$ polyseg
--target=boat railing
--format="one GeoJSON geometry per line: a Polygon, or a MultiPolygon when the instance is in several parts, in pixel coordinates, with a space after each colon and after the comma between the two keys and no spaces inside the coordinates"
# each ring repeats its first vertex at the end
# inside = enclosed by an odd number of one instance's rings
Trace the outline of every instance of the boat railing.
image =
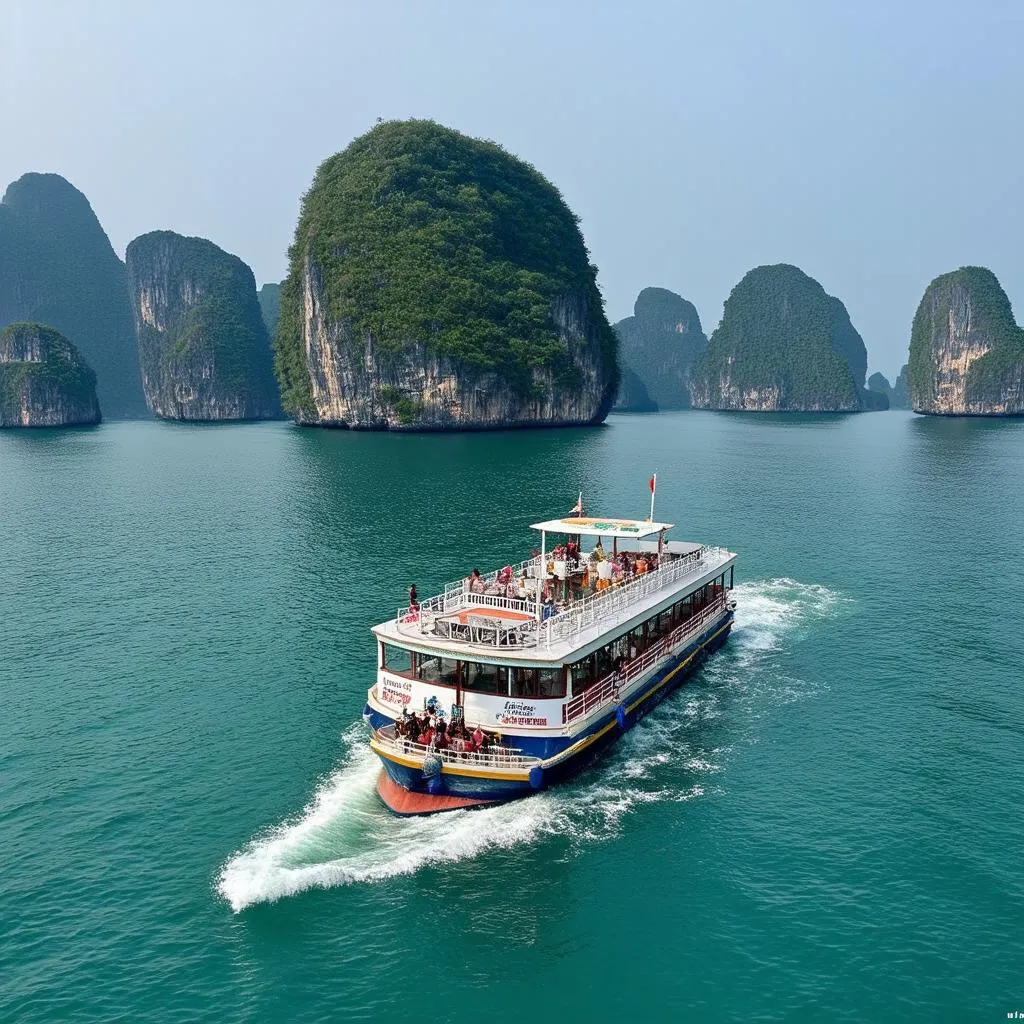
{"type": "Polygon", "coordinates": [[[710,604],[678,627],[671,633],[639,656],[624,664],[618,672],[613,672],[581,694],[563,705],[563,723],[568,724],[602,706],[617,701],[622,690],[678,646],[691,640],[722,614],[726,607],[727,597],[724,592],[715,597],[710,604]]]}
{"type": "MultiPolygon", "coordinates": [[[[656,568],[598,592],[575,600],[538,622],[533,616],[537,600],[469,592],[464,580],[449,585],[445,593],[425,600],[417,607],[405,607],[397,609],[396,624],[400,633],[413,636],[440,636],[446,639],[501,649],[533,648],[570,640],[587,629],[620,618],[629,608],[652,594],[701,574],[730,555],[720,547],[704,547],[686,555],[662,561],[656,568]],[[471,613],[464,622],[444,618],[462,610],[492,608],[497,612],[508,610],[529,614],[532,618],[515,621],[471,613]]],[[[539,559],[535,558],[521,564],[539,569],[539,559]]]]}
{"type": "Polygon", "coordinates": [[[411,636],[430,636],[482,646],[505,649],[537,646],[539,633],[537,620],[532,617],[533,606],[522,600],[498,597],[474,595],[472,604],[455,603],[443,598],[434,599],[419,606],[399,608],[396,615],[396,624],[400,633],[411,636]],[[529,614],[529,618],[513,619],[503,618],[500,613],[506,610],[529,614]],[[463,618],[452,613],[473,609],[463,618]],[[487,609],[493,609],[493,615],[487,615],[487,609]]]}
{"type": "Polygon", "coordinates": [[[468,766],[502,768],[515,767],[527,768],[542,761],[539,757],[523,754],[520,749],[503,746],[494,746],[486,751],[458,751],[450,748],[439,750],[394,734],[394,726],[387,726],[376,731],[375,738],[380,745],[400,755],[422,757],[432,754],[440,758],[442,763],[468,766]]]}
{"type": "MultiPolygon", "coordinates": [[[[511,566],[511,578],[516,581],[525,576],[529,578],[536,576],[541,557],[537,555],[511,566]]],[[[468,576],[445,585],[445,597],[470,595],[468,576]]],[[[503,569],[499,568],[480,576],[485,587],[494,584],[503,569]]],[[[472,598],[474,602],[485,596],[495,596],[497,595],[473,594],[472,598]]]]}
{"type": "Polygon", "coordinates": [[[548,645],[568,638],[609,619],[618,618],[623,611],[657,591],[678,583],[692,576],[698,576],[718,557],[727,554],[723,549],[705,547],[686,555],[661,564],[655,569],[639,575],[632,580],[619,586],[614,586],[578,600],[561,612],[554,615],[545,623],[545,640],[548,645]]]}

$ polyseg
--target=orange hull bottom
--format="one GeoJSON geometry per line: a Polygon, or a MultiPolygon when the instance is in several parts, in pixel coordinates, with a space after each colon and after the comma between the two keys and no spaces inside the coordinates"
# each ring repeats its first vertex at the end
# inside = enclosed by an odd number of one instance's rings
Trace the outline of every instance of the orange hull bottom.
{"type": "Polygon", "coordinates": [[[397,815],[405,816],[422,815],[445,811],[489,805],[496,802],[491,800],[427,794],[411,792],[398,785],[382,770],[377,781],[377,793],[387,808],[397,815]]]}

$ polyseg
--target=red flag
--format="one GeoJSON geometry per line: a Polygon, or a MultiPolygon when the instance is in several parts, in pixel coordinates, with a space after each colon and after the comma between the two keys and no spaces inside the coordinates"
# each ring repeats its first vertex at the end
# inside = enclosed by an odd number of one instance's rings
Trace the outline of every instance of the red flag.
{"type": "Polygon", "coordinates": [[[650,478],[649,483],[649,487],[652,494],[654,494],[656,489],[656,474],[650,478]]]}

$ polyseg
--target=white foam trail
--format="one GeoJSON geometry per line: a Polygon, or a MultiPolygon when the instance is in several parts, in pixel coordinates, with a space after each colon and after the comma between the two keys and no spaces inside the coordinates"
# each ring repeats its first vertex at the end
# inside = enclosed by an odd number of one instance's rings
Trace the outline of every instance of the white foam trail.
{"type": "Polygon", "coordinates": [[[536,796],[497,807],[417,818],[395,818],[381,806],[374,790],[380,763],[368,748],[362,723],[355,724],[342,736],[345,752],[340,766],[319,785],[309,805],[299,815],[258,836],[224,864],[216,887],[235,912],[258,902],[269,902],[313,888],[375,882],[413,873],[423,867],[474,858],[487,849],[510,847],[556,835],[576,846],[613,836],[632,809],[643,804],[690,800],[706,794],[701,780],[722,772],[726,750],[700,747],[701,725],[718,717],[719,689],[742,674],[747,677],[779,647],[786,633],[831,614],[842,598],[826,588],[784,579],[738,585],[733,661],[727,675],[717,677],[713,687],[685,691],[626,735],[611,754],[570,784],[536,796]]]}
{"type": "Polygon", "coordinates": [[[737,609],[733,633],[735,644],[743,651],[751,652],[776,650],[787,633],[833,614],[839,604],[845,600],[841,595],[824,586],[803,584],[787,577],[765,581],[742,583],[736,587],[737,609]]]}

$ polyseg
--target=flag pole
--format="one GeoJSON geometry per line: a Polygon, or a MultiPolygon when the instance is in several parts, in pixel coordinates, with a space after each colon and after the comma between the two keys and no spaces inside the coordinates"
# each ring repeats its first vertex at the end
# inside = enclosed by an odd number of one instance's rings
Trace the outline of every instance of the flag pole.
{"type": "Polygon", "coordinates": [[[654,521],[655,500],[656,484],[656,471],[651,478],[651,497],[650,518],[650,522],[654,521]]]}

